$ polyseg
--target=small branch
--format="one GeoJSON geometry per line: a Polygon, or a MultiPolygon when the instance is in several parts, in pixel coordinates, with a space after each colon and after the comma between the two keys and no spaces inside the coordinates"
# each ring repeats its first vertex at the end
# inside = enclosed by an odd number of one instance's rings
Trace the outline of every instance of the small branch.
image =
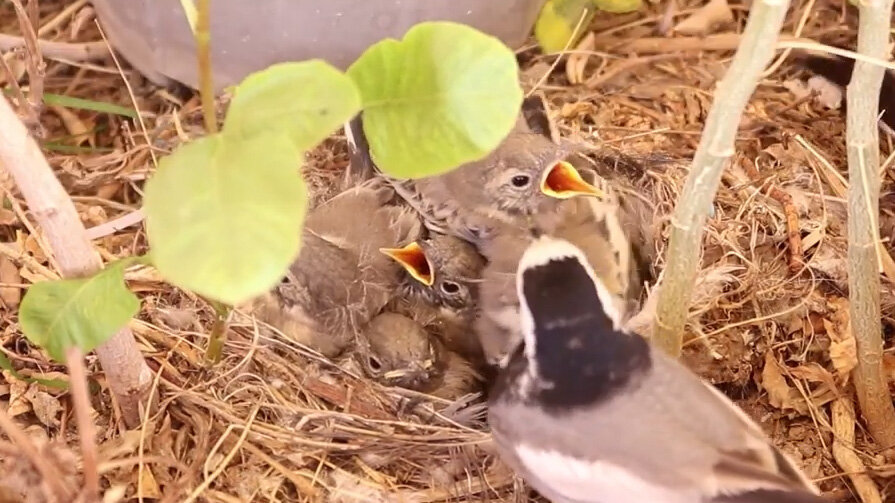
{"type": "Polygon", "coordinates": [[[66,357],[69,371],[71,391],[74,407],[82,454],[82,469],[84,476],[84,490],[88,501],[99,501],[99,479],[96,434],[95,428],[91,415],[92,408],[90,403],[87,379],[87,373],[84,365],[83,356],[79,348],[73,346],[67,352],[66,357]]]}
{"type": "MultiPolygon", "coordinates": [[[[100,257],[92,247],[72,201],[60,183],[36,144],[5,98],[0,98],[0,156],[0,162],[12,176],[46,239],[59,266],[62,277],[83,277],[94,273],[102,268],[100,257]]],[[[152,374],[141,354],[131,331],[126,327],[95,350],[104,371],[113,394],[117,400],[125,421],[132,428],[140,423],[140,406],[151,383],[152,374]]]]}
{"type": "MultiPolygon", "coordinates": [[[[742,34],[736,33],[728,33],[705,36],[679,37],[646,37],[633,40],[623,39],[616,36],[600,37],[595,38],[595,47],[604,50],[619,54],[636,54],[640,55],[679,52],[691,50],[696,51],[722,51],[733,50],[741,47],[748,34],[745,30],[742,34]]],[[[814,40],[796,37],[789,35],[780,35],[778,39],[782,42],[799,41],[806,44],[818,45],[814,40]]],[[[750,13],[750,20],[755,14],[750,13]]]]}
{"type": "MultiPolygon", "coordinates": [[[[68,43],[40,40],[38,40],[38,45],[41,51],[46,58],[57,59],[61,59],[78,62],[83,62],[103,60],[111,56],[110,50],[104,42],[72,43],[68,43]]],[[[6,51],[20,48],[26,45],[25,38],[6,34],[0,34],[0,51],[6,51]]]]}
{"type": "MultiPolygon", "coordinates": [[[[778,202],[782,207],[786,221],[787,237],[789,249],[789,269],[792,274],[798,274],[804,266],[803,254],[798,213],[791,195],[783,190],[771,184],[768,190],[768,196],[778,202]]],[[[762,176],[752,161],[745,161],[744,167],[749,177],[755,182],[759,182],[762,176]]]]}
{"type": "Polygon", "coordinates": [[[734,151],[736,134],[741,116],[758,83],[761,73],[773,58],[777,39],[789,5],[789,0],[761,0],[753,3],[740,45],[723,80],[719,83],[706,124],[685,185],[676,205],[667,255],[665,280],[659,294],[654,340],[659,347],[676,357],[681,353],[683,332],[694,281],[701,256],[703,228],[720,180],[722,171],[734,151]]]}
{"type": "MultiPolygon", "coordinates": [[[[848,204],[848,266],[851,328],[857,343],[858,363],[853,372],[855,388],[863,418],[876,442],[884,449],[895,447],[895,411],[882,367],[883,343],[881,333],[880,285],[879,222],[880,165],[877,120],[880,90],[884,74],[884,68],[862,61],[857,61],[847,91],[847,147],[849,171],[848,204]]],[[[859,5],[858,52],[868,57],[887,58],[890,20],[894,0],[863,0],[859,5]]]]}
{"type": "Polygon", "coordinates": [[[883,503],[879,490],[871,477],[866,472],[866,467],[855,451],[855,411],[850,397],[842,396],[833,401],[831,405],[832,426],[834,437],[832,448],[833,457],[843,473],[847,474],[860,498],[862,503],[883,503]]]}
{"type": "Polygon", "coordinates": [[[90,228],[86,230],[88,239],[92,240],[107,236],[127,227],[134,225],[143,221],[145,217],[142,207],[112,220],[90,228]]]}
{"type": "Polygon", "coordinates": [[[215,134],[218,130],[215,108],[215,102],[210,45],[210,0],[198,0],[197,7],[197,18],[195,36],[197,45],[200,88],[201,101],[205,126],[208,134],[215,134]]]}

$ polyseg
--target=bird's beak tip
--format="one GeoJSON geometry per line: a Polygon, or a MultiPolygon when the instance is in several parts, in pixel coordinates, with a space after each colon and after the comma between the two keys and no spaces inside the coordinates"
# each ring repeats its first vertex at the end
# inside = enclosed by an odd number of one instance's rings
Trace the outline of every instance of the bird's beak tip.
{"type": "Polygon", "coordinates": [[[584,180],[576,168],[566,161],[558,161],[546,171],[541,182],[541,191],[548,196],[559,199],[567,199],[578,196],[588,196],[601,198],[605,198],[605,193],[600,189],[584,180]]]}
{"type": "Polygon", "coordinates": [[[416,280],[427,286],[431,286],[434,282],[434,278],[433,269],[423,249],[418,242],[414,241],[403,247],[399,248],[380,248],[379,251],[397,262],[416,280]]]}

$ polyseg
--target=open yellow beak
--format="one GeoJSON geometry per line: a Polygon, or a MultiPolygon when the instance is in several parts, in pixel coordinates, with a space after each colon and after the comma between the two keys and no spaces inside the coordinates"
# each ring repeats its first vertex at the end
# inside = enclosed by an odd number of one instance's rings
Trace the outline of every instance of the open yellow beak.
{"type": "Polygon", "coordinates": [[[413,242],[401,248],[381,248],[379,251],[393,259],[401,265],[413,278],[427,286],[431,286],[434,281],[434,273],[431,265],[423,250],[417,242],[413,242]]]}
{"type": "Polygon", "coordinates": [[[582,196],[605,197],[605,193],[596,187],[585,181],[577,170],[569,163],[565,161],[557,161],[553,166],[546,170],[541,181],[540,187],[542,192],[548,196],[560,199],[568,199],[577,196],[582,196]]]}

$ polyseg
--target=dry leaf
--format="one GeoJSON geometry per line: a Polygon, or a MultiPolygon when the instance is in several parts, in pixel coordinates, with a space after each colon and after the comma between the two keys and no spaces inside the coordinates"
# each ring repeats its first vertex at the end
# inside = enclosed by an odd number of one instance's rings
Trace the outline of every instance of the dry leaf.
{"type": "MultiPolygon", "coordinates": [[[[16,265],[5,256],[0,256],[0,283],[9,284],[22,284],[22,278],[16,265]]],[[[7,308],[14,309],[19,305],[22,296],[22,292],[20,288],[12,286],[7,287],[0,287],[0,298],[7,308]]]]}
{"type": "Polygon", "coordinates": [[[732,11],[729,6],[727,0],[710,0],[707,4],[679,23],[674,28],[674,32],[684,35],[708,35],[721,25],[734,21],[732,11]]]}
{"type": "Polygon", "coordinates": [[[594,51],[594,47],[595,35],[593,31],[589,31],[579,42],[576,48],[580,53],[569,54],[566,65],[566,72],[567,78],[571,84],[581,84],[587,80],[584,75],[584,72],[591,56],[585,51],[594,51]]]}
{"type": "Polygon", "coordinates": [[[31,386],[24,395],[31,404],[33,412],[39,421],[44,425],[51,428],[57,427],[59,423],[58,417],[63,408],[56,397],[38,389],[37,386],[31,386]]]}
{"type": "Polygon", "coordinates": [[[794,403],[797,397],[797,391],[789,386],[778,364],[770,351],[765,354],[765,364],[762,373],[761,380],[761,384],[768,394],[769,403],[773,406],[782,409],[795,408],[794,403]]]}
{"type": "Polygon", "coordinates": [[[143,467],[140,477],[142,484],[142,497],[156,499],[161,497],[161,490],[151,470],[149,465],[143,467]]]}
{"type": "Polygon", "coordinates": [[[824,320],[824,325],[831,341],[829,350],[832,363],[840,382],[847,382],[850,373],[855,367],[858,361],[857,357],[856,342],[851,329],[848,308],[848,301],[843,298],[838,298],[828,301],[833,310],[831,320],[824,320]]]}
{"type": "Polygon", "coordinates": [[[78,115],[64,107],[58,106],[51,106],[50,108],[62,121],[64,126],[69,134],[74,137],[74,144],[79,146],[86,142],[93,148],[95,145],[95,136],[92,132],[94,128],[94,124],[89,124],[90,121],[81,119],[78,115]]]}

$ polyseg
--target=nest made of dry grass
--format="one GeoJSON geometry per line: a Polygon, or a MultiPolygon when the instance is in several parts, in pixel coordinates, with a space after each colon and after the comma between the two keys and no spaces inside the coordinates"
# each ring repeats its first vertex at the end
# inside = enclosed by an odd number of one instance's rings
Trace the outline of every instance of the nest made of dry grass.
{"type": "MultiPolygon", "coordinates": [[[[165,501],[320,501],[343,502],[528,501],[528,492],[495,457],[489,446],[484,407],[477,395],[450,402],[369,382],[346,366],[325,360],[238,313],[233,319],[222,363],[209,369],[202,356],[214,315],[205,301],[162,282],[150,269],[129,271],[128,281],[144,304],[132,327],[155,375],[160,409],[139,431],[125,431],[95,360],[88,361],[102,392],[94,394],[103,484],[111,501],[115,495],[165,501]]],[[[702,269],[689,320],[685,361],[732,397],[831,495],[856,502],[844,470],[831,455],[834,438],[829,404],[853,393],[846,379],[855,351],[846,320],[845,206],[842,179],[846,170],[843,116],[809,96],[799,98],[792,92],[799,70],[785,60],[761,83],[741,123],[737,152],[724,176],[706,232],[702,269]],[[787,218],[795,214],[804,265],[793,270],[787,218]]],[[[525,86],[539,84],[552,106],[561,131],[596,145],[594,158],[614,190],[644,200],[654,210],[655,270],[661,271],[669,215],[680,192],[712,98],[710,90],[722,75],[732,52],[692,50],[632,60],[601,53],[602,45],[585,46],[575,55],[556,61],[532,48],[520,51],[525,86]]],[[[191,91],[156,88],[128,68],[48,61],[46,91],[138,107],[146,127],[116,117],[76,111],[73,118],[51,108],[40,117],[50,140],[85,131],[82,153],[46,152],[49,159],[72,196],[87,227],[101,225],[139,208],[141,182],[153,171],[156,158],[202,132],[198,99],[191,91]]],[[[0,236],[22,252],[0,254],[0,348],[21,374],[65,377],[64,370],[23,339],[14,314],[24,286],[51,276],[51,264],[19,197],[12,193],[10,207],[0,209],[0,236]]],[[[0,405],[24,427],[63,479],[77,485],[79,456],[70,400],[66,393],[18,380],[5,370],[0,378],[0,405]]],[[[843,18],[840,4],[809,1],[792,7],[785,29],[803,36],[825,41],[853,37],[854,21],[843,18]]],[[[637,14],[598,17],[591,28],[597,42],[610,38],[620,46],[652,34],[663,21],[664,5],[654,5],[637,14]]],[[[315,200],[328,198],[347,161],[343,137],[335,135],[310,154],[304,170],[315,200]]],[[[11,442],[0,440],[0,499],[21,489],[28,502],[46,501],[44,486],[11,442]]],[[[889,495],[892,470],[857,422],[855,453],[872,475],[870,483],[889,495]]],[[[97,239],[96,246],[107,260],[143,252],[146,245],[142,229],[137,225],[97,239]]],[[[99,34],[82,9],[43,38],[65,41],[100,41],[99,34]]],[[[887,170],[883,182],[883,237],[895,224],[885,202],[891,200],[892,178],[887,170]]],[[[882,301],[886,333],[891,332],[895,291],[886,279],[882,301]]],[[[11,7],[0,6],[0,25],[5,33],[19,33],[11,7]]],[[[67,2],[41,1],[42,22],[56,18],[67,2]]],[[[735,21],[720,28],[721,33],[740,33],[746,8],[735,4],[735,21]]],[[[699,5],[689,0],[678,9],[685,13],[699,5]]]]}

